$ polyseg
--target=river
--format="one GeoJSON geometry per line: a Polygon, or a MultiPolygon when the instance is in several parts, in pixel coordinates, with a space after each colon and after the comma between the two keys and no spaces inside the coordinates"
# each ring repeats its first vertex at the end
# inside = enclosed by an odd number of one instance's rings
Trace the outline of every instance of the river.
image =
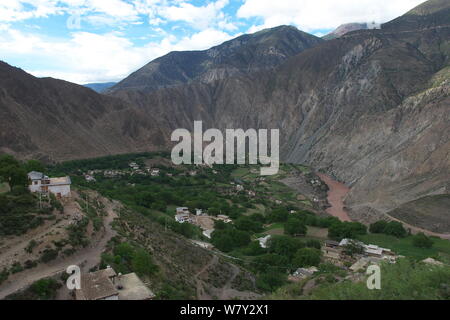
{"type": "Polygon", "coordinates": [[[331,207],[327,208],[326,212],[330,213],[329,214],[338,218],[342,221],[351,221],[349,216],[344,207],[344,199],[351,189],[344,184],[337,181],[326,175],[321,173],[317,173],[321,180],[326,183],[329,188],[327,199],[331,207]]]}

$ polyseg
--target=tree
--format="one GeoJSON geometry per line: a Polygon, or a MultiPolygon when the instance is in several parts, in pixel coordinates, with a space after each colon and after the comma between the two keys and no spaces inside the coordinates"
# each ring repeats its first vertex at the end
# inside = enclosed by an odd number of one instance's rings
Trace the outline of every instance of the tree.
{"type": "Polygon", "coordinates": [[[311,248],[321,249],[321,245],[320,241],[313,239],[311,239],[306,242],[306,247],[311,248]]]}
{"type": "Polygon", "coordinates": [[[132,258],[134,254],[134,249],[132,245],[126,242],[122,242],[124,243],[121,243],[114,248],[114,253],[116,256],[120,256],[123,259],[127,261],[130,261],[132,258]]]}
{"type": "Polygon", "coordinates": [[[294,256],[293,261],[293,265],[296,267],[304,267],[317,266],[320,264],[321,256],[321,251],[317,249],[311,248],[302,248],[297,251],[294,256]]]}
{"type": "Polygon", "coordinates": [[[433,242],[431,238],[427,237],[424,233],[419,233],[413,237],[413,244],[415,247],[424,248],[430,248],[433,246],[433,242]]]}
{"type": "Polygon", "coordinates": [[[388,223],[387,221],[381,220],[374,223],[370,224],[369,231],[372,233],[384,233],[386,227],[388,223]]]}
{"type": "Polygon", "coordinates": [[[284,222],[287,220],[288,216],[289,215],[287,210],[284,208],[276,208],[269,213],[267,217],[268,221],[273,222],[284,222]]]}
{"type": "Polygon", "coordinates": [[[392,221],[388,223],[385,228],[384,231],[385,234],[394,236],[398,238],[402,238],[406,236],[407,234],[407,232],[403,226],[403,224],[399,222],[395,221],[392,221]]]}
{"type": "Polygon", "coordinates": [[[302,223],[303,222],[299,219],[294,217],[290,217],[285,224],[284,230],[286,234],[293,235],[305,235],[307,231],[307,229],[306,225],[302,223]]]}
{"type": "Polygon", "coordinates": [[[283,285],[286,281],[286,274],[285,274],[281,272],[272,272],[268,273],[265,273],[260,275],[257,279],[256,284],[258,288],[264,291],[268,292],[272,292],[283,285]]]}
{"type": "Polygon", "coordinates": [[[235,220],[234,224],[236,228],[240,230],[247,231],[255,233],[261,232],[263,230],[261,222],[259,222],[250,218],[246,216],[242,216],[235,220]]]}
{"type": "Polygon", "coordinates": [[[340,241],[344,238],[354,238],[359,235],[363,235],[367,233],[367,227],[359,222],[338,222],[336,221],[329,227],[328,234],[331,239],[340,241]]]}
{"type": "Polygon", "coordinates": [[[223,230],[216,230],[212,233],[211,238],[211,242],[215,247],[224,252],[229,252],[236,248],[241,247],[248,245],[251,241],[250,235],[247,232],[231,228],[227,228],[223,230]]]}
{"type": "Polygon", "coordinates": [[[252,266],[257,272],[264,273],[271,272],[276,272],[282,270],[287,266],[289,262],[287,257],[272,253],[268,253],[255,257],[252,262],[252,266]]]}
{"type": "Polygon", "coordinates": [[[29,160],[25,163],[24,168],[27,173],[32,171],[43,172],[45,171],[45,167],[40,161],[36,160],[29,160]]]}
{"type": "Polygon", "coordinates": [[[277,235],[279,236],[273,236],[268,240],[269,252],[278,254],[286,257],[291,260],[296,251],[300,248],[302,248],[305,246],[303,242],[298,239],[287,236],[277,235]]]}
{"type": "Polygon", "coordinates": [[[158,267],[154,264],[151,256],[146,250],[142,249],[138,249],[133,255],[131,263],[132,265],[133,271],[140,275],[150,275],[157,271],[158,267]]]}
{"type": "Polygon", "coordinates": [[[33,293],[41,300],[47,300],[54,299],[56,295],[56,291],[62,286],[55,280],[50,278],[48,279],[42,279],[37,281],[32,284],[30,289],[32,293],[33,293]]]}
{"type": "Polygon", "coordinates": [[[215,220],[214,223],[214,229],[217,230],[224,230],[227,226],[227,225],[224,221],[220,220],[215,220]]]}
{"type": "Polygon", "coordinates": [[[2,155],[0,158],[0,176],[3,181],[8,182],[11,188],[15,186],[23,186],[27,185],[27,174],[25,170],[22,166],[19,161],[16,160],[13,156],[9,155],[2,155]]]}
{"type": "Polygon", "coordinates": [[[380,220],[370,225],[369,230],[372,233],[381,233],[394,236],[400,238],[404,237],[407,235],[407,231],[406,231],[401,223],[396,221],[387,222],[383,220],[380,220]]]}
{"type": "Polygon", "coordinates": [[[261,247],[259,241],[252,241],[246,248],[242,250],[243,254],[249,256],[256,256],[260,255],[265,254],[267,250],[266,249],[261,247]]]}

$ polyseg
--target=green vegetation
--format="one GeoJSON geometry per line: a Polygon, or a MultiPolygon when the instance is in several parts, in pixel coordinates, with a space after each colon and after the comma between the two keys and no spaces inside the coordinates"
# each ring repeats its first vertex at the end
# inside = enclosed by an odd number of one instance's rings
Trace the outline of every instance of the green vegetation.
{"type": "Polygon", "coordinates": [[[432,237],[433,245],[431,248],[423,248],[414,246],[413,242],[414,236],[408,236],[403,238],[399,238],[382,234],[366,234],[357,238],[365,243],[374,244],[386,248],[392,249],[395,253],[418,260],[422,260],[431,257],[441,260],[441,255],[450,256],[450,241],[438,238],[432,237]]]}
{"type": "Polygon", "coordinates": [[[395,236],[395,237],[400,238],[404,237],[407,235],[407,231],[405,230],[403,226],[400,222],[394,221],[389,222],[382,220],[380,220],[370,225],[369,230],[372,233],[381,233],[383,234],[395,236]]]}
{"type": "Polygon", "coordinates": [[[126,242],[121,243],[115,243],[113,249],[112,254],[102,254],[102,260],[101,267],[104,268],[109,265],[115,269],[116,271],[124,274],[134,272],[141,276],[150,276],[158,271],[158,267],[154,264],[152,256],[144,249],[126,242]]]}
{"type": "Polygon", "coordinates": [[[383,264],[381,269],[382,279],[382,290],[369,290],[366,285],[365,281],[354,283],[350,281],[346,281],[335,284],[325,284],[316,289],[308,299],[333,300],[425,300],[429,299],[438,300],[446,300],[450,299],[450,267],[434,267],[420,263],[416,263],[407,259],[401,259],[395,264],[383,264]]]}
{"type": "Polygon", "coordinates": [[[48,203],[44,201],[40,209],[38,207],[38,199],[28,191],[27,184],[27,174],[28,170],[43,167],[38,161],[29,161],[25,163],[20,162],[10,155],[2,155],[0,158],[0,185],[5,185],[12,186],[7,188],[3,187],[2,192],[0,192],[0,236],[11,235],[20,235],[31,229],[40,225],[47,219],[53,219],[53,211],[58,204],[55,201],[48,203]]]}
{"type": "Polygon", "coordinates": [[[337,240],[341,240],[347,238],[353,239],[359,236],[367,234],[367,227],[361,223],[355,222],[345,222],[335,221],[330,225],[328,234],[330,239],[337,240]]]}
{"type": "Polygon", "coordinates": [[[294,256],[293,260],[293,264],[298,267],[304,267],[317,266],[320,264],[321,258],[321,251],[315,248],[303,248],[298,250],[294,256]]]}
{"type": "Polygon", "coordinates": [[[413,238],[412,242],[415,247],[422,248],[426,248],[428,249],[432,247],[433,246],[433,242],[431,238],[427,237],[424,233],[420,233],[416,235],[413,238]]]}
{"type": "Polygon", "coordinates": [[[54,300],[56,296],[57,290],[62,286],[59,282],[51,278],[42,279],[35,282],[29,287],[23,291],[6,297],[7,300],[54,300]]]}
{"type": "Polygon", "coordinates": [[[284,229],[285,233],[291,235],[295,236],[298,235],[306,235],[307,229],[306,225],[297,217],[290,217],[285,224],[284,229]]]}

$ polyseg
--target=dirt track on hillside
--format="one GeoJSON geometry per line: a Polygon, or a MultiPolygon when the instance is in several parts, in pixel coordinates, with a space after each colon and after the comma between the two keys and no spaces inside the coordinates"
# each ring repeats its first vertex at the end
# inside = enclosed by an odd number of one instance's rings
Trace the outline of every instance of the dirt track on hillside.
{"type": "Polygon", "coordinates": [[[3,299],[7,296],[23,289],[24,289],[39,279],[51,277],[65,271],[68,266],[73,265],[81,266],[82,272],[86,272],[100,263],[101,256],[108,242],[116,233],[112,228],[111,224],[116,216],[115,210],[118,206],[118,203],[103,199],[103,201],[107,215],[104,219],[104,228],[102,233],[100,239],[91,244],[87,247],[80,250],[73,255],[66,258],[55,260],[46,264],[40,264],[36,267],[10,276],[0,287],[0,299],[3,299]]]}

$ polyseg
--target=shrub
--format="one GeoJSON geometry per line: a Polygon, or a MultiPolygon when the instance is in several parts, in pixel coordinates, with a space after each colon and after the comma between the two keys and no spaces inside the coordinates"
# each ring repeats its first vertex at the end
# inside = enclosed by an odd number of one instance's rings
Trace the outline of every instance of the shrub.
{"type": "Polygon", "coordinates": [[[286,233],[290,235],[305,235],[307,231],[307,228],[305,224],[299,219],[294,217],[290,217],[285,224],[284,228],[285,232],[286,233]]]}
{"type": "Polygon", "coordinates": [[[293,265],[296,267],[304,267],[317,266],[320,264],[321,258],[321,251],[317,249],[311,248],[302,248],[297,251],[294,256],[293,261],[293,265]]]}
{"type": "Polygon", "coordinates": [[[427,237],[424,233],[418,233],[418,234],[414,236],[412,242],[415,247],[424,248],[430,248],[433,246],[433,242],[431,238],[427,237]]]}

